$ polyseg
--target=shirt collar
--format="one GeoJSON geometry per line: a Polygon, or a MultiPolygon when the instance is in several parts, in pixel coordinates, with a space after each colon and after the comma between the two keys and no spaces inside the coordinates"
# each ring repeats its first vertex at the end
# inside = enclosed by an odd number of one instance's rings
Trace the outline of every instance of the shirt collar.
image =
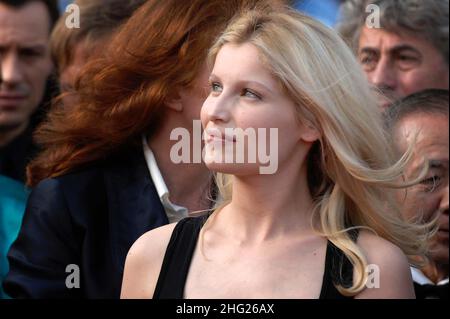
{"type": "Polygon", "coordinates": [[[156,188],[158,195],[161,199],[166,196],[168,196],[169,192],[161,173],[155,159],[154,154],[149,147],[145,136],[143,136],[143,142],[144,154],[147,165],[152,179],[156,188]]]}
{"type": "MultiPolygon", "coordinates": [[[[411,267],[411,272],[413,280],[413,281],[417,283],[417,284],[424,285],[426,284],[435,285],[435,283],[434,283],[427,277],[425,275],[420,269],[413,267],[411,267]]],[[[449,283],[449,278],[447,278],[437,283],[437,285],[444,285],[449,283]]]]}
{"type": "Polygon", "coordinates": [[[152,179],[156,189],[159,197],[163,205],[170,222],[175,222],[189,215],[187,208],[180,206],[174,204],[170,202],[169,197],[170,194],[156,161],[154,154],[148,145],[145,134],[142,139],[145,159],[152,179]]]}

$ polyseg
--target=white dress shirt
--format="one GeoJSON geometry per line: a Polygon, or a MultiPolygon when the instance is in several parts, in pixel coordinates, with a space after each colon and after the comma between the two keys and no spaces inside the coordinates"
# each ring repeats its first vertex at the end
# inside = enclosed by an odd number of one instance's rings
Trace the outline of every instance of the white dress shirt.
{"type": "Polygon", "coordinates": [[[178,222],[189,215],[188,209],[184,207],[173,204],[170,200],[170,194],[162,175],[159,169],[155,158],[153,153],[149,147],[145,136],[143,136],[143,147],[146,163],[150,173],[150,175],[156,188],[157,192],[165,211],[170,223],[178,222]]]}
{"type": "Polygon", "coordinates": [[[434,283],[427,277],[425,275],[420,269],[413,267],[411,267],[411,272],[413,280],[416,283],[422,285],[428,284],[433,285],[444,285],[448,283],[449,282],[449,278],[442,280],[436,284],[434,283]]]}

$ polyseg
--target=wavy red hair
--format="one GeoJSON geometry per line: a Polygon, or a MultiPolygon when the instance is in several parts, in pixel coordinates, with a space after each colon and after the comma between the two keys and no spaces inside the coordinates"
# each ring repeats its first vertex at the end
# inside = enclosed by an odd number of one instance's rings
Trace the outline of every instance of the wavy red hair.
{"type": "Polygon", "coordinates": [[[164,117],[164,105],[166,98],[172,94],[174,87],[189,87],[205,62],[209,48],[235,14],[241,10],[260,5],[267,6],[281,1],[245,0],[148,0],[127,22],[113,39],[103,56],[87,65],[76,84],[77,105],[69,107],[62,107],[56,102],[49,113],[46,121],[40,126],[35,135],[36,142],[44,149],[27,167],[27,184],[32,187],[45,178],[56,177],[86,166],[96,161],[107,157],[124,146],[137,141],[144,132],[149,134],[156,129],[164,117]]]}

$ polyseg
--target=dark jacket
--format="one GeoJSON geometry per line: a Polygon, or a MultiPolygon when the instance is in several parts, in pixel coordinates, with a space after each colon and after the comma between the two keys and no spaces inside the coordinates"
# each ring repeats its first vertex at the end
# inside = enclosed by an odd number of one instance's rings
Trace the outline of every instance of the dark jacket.
{"type": "Polygon", "coordinates": [[[38,153],[39,149],[33,141],[33,133],[45,117],[52,99],[54,97],[58,94],[58,90],[53,79],[48,79],[44,96],[42,101],[30,118],[30,122],[25,131],[18,136],[6,146],[0,147],[0,175],[3,175],[15,180],[25,183],[26,171],[26,167],[30,160],[38,153]]]}
{"type": "Polygon", "coordinates": [[[25,168],[28,163],[37,152],[37,148],[32,140],[32,134],[35,128],[32,126],[28,126],[26,130],[6,146],[0,148],[0,174],[20,182],[25,183],[25,168]]]}
{"type": "Polygon", "coordinates": [[[18,238],[12,246],[8,254],[10,270],[4,283],[4,289],[12,298],[119,298],[124,265],[127,253],[132,244],[145,232],[168,223],[162,204],[149,174],[142,149],[135,149],[130,152],[124,152],[83,170],[57,178],[44,180],[33,190],[28,201],[25,216],[18,238]],[[80,288],[67,289],[66,278],[72,285],[76,282],[72,277],[77,273],[68,265],[77,265],[80,270],[80,288]]]}

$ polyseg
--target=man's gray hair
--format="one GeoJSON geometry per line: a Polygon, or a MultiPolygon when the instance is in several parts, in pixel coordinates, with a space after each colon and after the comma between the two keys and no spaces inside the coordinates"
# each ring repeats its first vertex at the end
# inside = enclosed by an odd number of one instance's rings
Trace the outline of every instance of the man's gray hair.
{"type": "Polygon", "coordinates": [[[372,4],[377,6],[380,10],[380,27],[390,32],[399,32],[404,31],[427,40],[436,48],[440,51],[449,64],[449,0],[345,0],[341,6],[340,18],[337,26],[338,30],[351,47],[356,51],[358,50],[358,44],[361,31],[366,22],[368,16],[374,12],[365,9],[372,4]]]}
{"type": "Polygon", "coordinates": [[[427,89],[408,96],[396,102],[383,114],[385,127],[388,131],[392,132],[401,120],[411,115],[422,114],[440,115],[448,118],[449,114],[449,91],[440,89],[427,89]]]}

